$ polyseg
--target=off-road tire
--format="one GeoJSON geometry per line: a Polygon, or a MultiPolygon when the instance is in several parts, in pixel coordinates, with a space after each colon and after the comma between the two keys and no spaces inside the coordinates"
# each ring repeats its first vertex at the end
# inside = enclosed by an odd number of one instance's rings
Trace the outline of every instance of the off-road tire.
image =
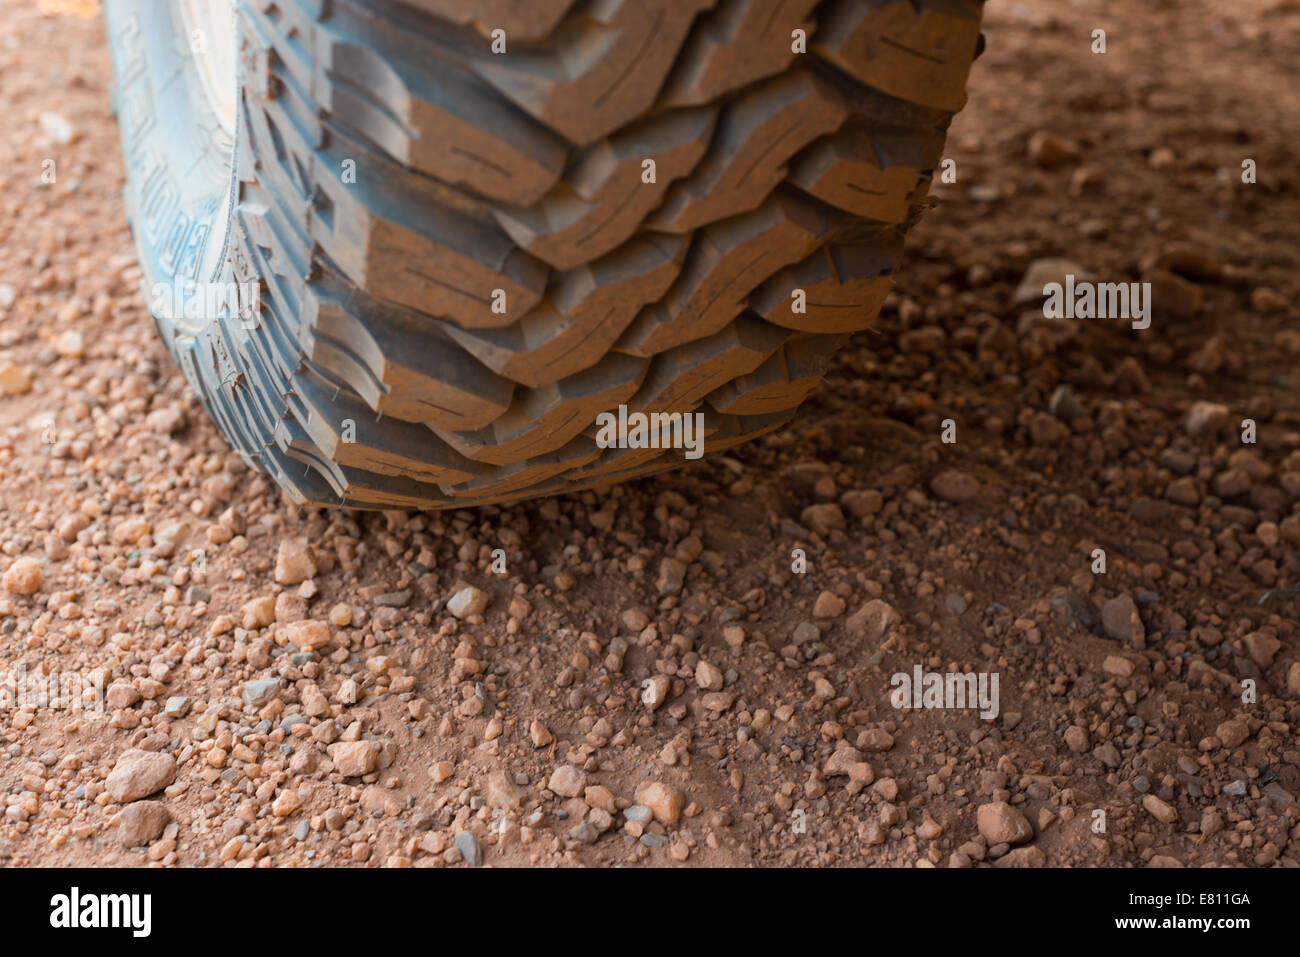
{"type": "Polygon", "coordinates": [[[299,502],[361,508],[457,507],[560,493],[656,472],[681,463],[682,450],[600,448],[595,417],[607,410],[704,412],[707,454],[779,428],[814,387],[843,340],[872,322],[893,280],[905,231],[917,219],[979,43],[980,0],[237,0],[238,116],[233,138],[219,128],[206,104],[173,2],[108,0],[106,17],[116,72],[115,97],[129,174],[126,198],[149,292],[177,277],[256,291],[256,298],[188,318],[151,295],[157,325],[190,384],[234,447],[299,502]]]}

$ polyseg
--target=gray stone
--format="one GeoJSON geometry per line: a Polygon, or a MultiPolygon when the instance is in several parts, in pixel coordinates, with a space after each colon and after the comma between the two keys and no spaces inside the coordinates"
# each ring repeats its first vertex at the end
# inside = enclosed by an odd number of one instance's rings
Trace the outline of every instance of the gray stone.
{"type": "Polygon", "coordinates": [[[464,860],[471,866],[478,867],[482,862],[482,854],[480,846],[474,834],[468,831],[460,831],[455,834],[455,846],[460,852],[464,860]]]}
{"type": "Polygon", "coordinates": [[[569,830],[569,837],[573,840],[583,844],[594,844],[600,835],[597,830],[591,823],[583,821],[569,830]]]}
{"type": "Polygon", "coordinates": [[[634,804],[625,809],[623,813],[625,819],[631,822],[644,825],[648,824],[654,814],[648,806],[638,804],[634,804]]]}
{"type": "Polygon", "coordinates": [[[281,679],[277,678],[251,680],[244,683],[243,694],[245,704],[255,708],[260,708],[267,704],[277,696],[281,686],[281,679]]]}

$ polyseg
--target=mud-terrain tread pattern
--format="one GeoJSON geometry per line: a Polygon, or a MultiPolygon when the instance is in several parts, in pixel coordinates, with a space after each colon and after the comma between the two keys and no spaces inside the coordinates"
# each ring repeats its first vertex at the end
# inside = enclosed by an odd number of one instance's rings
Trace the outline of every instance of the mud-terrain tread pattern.
{"type": "Polygon", "coordinates": [[[952,112],[961,106],[982,0],[478,0],[240,0],[239,190],[228,275],[261,279],[261,320],[248,326],[223,317],[202,334],[168,338],[188,379],[231,442],[299,502],[365,508],[454,508],[564,492],[655,473],[682,463],[682,450],[599,448],[595,442],[595,416],[624,402],[634,411],[703,412],[709,453],[779,429],[814,387],[847,334],[869,325],[888,290],[906,231],[919,214],[952,112]],[[494,56],[488,35],[504,28],[510,52],[494,56]],[[790,51],[794,29],[807,32],[808,53],[790,51]],[[652,183],[643,178],[646,158],[656,160],[652,183]]]}

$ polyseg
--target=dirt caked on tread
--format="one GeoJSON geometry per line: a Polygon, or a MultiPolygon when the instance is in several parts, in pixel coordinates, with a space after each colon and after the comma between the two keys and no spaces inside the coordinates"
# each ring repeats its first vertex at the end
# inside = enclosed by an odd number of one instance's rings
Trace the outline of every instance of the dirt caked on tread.
{"type": "Polygon", "coordinates": [[[901,256],[903,234],[917,219],[979,40],[979,0],[237,0],[239,94],[232,177],[223,183],[207,152],[221,139],[200,116],[190,143],[177,145],[179,108],[196,97],[192,71],[147,0],[116,0],[107,11],[128,175],[127,201],[149,285],[185,277],[256,287],[254,308],[189,322],[155,307],[156,322],[188,380],[232,444],[300,503],[361,508],[461,507],[560,493],[663,471],[683,461],[682,450],[603,448],[596,443],[596,416],[612,410],[704,413],[707,453],[778,429],[816,386],[838,347],[877,315],[901,256]]]}

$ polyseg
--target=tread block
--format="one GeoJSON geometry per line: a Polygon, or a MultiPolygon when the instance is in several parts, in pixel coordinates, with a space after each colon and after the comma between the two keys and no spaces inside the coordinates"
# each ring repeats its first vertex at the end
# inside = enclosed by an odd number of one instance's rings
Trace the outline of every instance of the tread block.
{"type": "Polygon", "coordinates": [[[519,250],[505,236],[448,207],[431,207],[420,211],[417,229],[393,219],[371,218],[367,225],[369,253],[359,285],[401,305],[450,320],[466,328],[492,328],[504,325],[536,304],[545,291],[547,268],[519,250]],[[492,312],[493,298],[496,289],[505,290],[507,312],[503,314],[492,312]]]}
{"type": "Polygon", "coordinates": [[[717,9],[694,28],[659,101],[664,106],[687,106],[712,102],[727,93],[785,69],[794,57],[792,31],[798,28],[812,36],[814,23],[810,15],[818,0],[721,0],[717,9]]]}
{"type": "Polygon", "coordinates": [[[836,0],[820,15],[820,24],[810,49],[859,81],[882,92],[933,109],[956,111],[964,105],[966,80],[979,38],[979,6],[963,0],[836,0]]]}
{"type": "Polygon", "coordinates": [[[260,175],[260,182],[242,182],[238,185],[241,206],[250,206],[253,214],[243,222],[251,241],[260,247],[302,262],[311,254],[304,224],[308,221],[310,202],[294,172],[297,165],[311,155],[309,147],[298,138],[291,122],[281,124],[297,152],[292,152],[268,111],[246,108],[243,112],[245,136],[240,139],[239,148],[252,164],[256,155],[260,175]],[[274,222],[264,214],[273,210],[278,213],[274,222]]]}
{"type": "Polygon", "coordinates": [[[654,102],[698,11],[710,7],[715,0],[595,0],[560,24],[552,36],[550,52],[515,51],[503,56],[486,56],[476,61],[476,72],[513,102],[579,146],[586,146],[644,112],[654,102]]]}
{"type": "Polygon", "coordinates": [[[465,509],[491,505],[496,505],[565,493],[572,490],[572,486],[562,477],[557,477],[532,485],[497,494],[487,493],[480,497],[472,497],[455,500],[455,508],[465,509]]]}
{"type": "Polygon", "coordinates": [[[639,474],[647,465],[663,458],[671,459],[668,468],[680,462],[680,458],[670,455],[671,450],[650,448],[635,449],[627,448],[612,448],[605,451],[601,457],[594,462],[574,471],[570,477],[571,481],[585,483],[589,483],[597,479],[608,480],[610,476],[621,475],[628,473],[639,474]]]}
{"type": "Polygon", "coordinates": [[[472,432],[438,431],[438,436],[469,459],[496,465],[503,465],[553,451],[588,429],[599,413],[624,402],[639,388],[649,364],[647,360],[614,353],[596,366],[555,383],[519,392],[510,408],[485,429],[472,432]]]}
{"type": "Polygon", "coordinates": [[[344,498],[327,482],[322,473],[298,460],[291,458],[278,448],[262,451],[258,458],[259,463],[292,502],[298,505],[312,507],[337,507],[344,504],[344,498]]]}
{"type": "Polygon", "coordinates": [[[534,203],[559,179],[567,159],[567,146],[562,139],[456,64],[425,54],[398,25],[385,22],[381,17],[358,15],[348,3],[337,4],[326,19],[303,9],[301,1],[254,0],[241,6],[241,13],[263,46],[274,50],[273,69],[282,83],[291,78],[301,94],[342,125],[360,134],[398,163],[505,203],[534,203]]]}
{"type": "Polygon", "coordinates": [[[937,162],[937,155],[931,158],[926,137],[905,134],[873,133],[858,129],[846,129],[818,141],[810,146],[791,164],[789,182],[829,204],[862,217],[884,223],[901,224],[908,219],[912,196],[923,173],[937,162]]]}
{"type": "Polygon", "coordinates": [[[558,449],[498,468],[489,475],[443,489],[454,498],[481,498],[486,495],[494,496],[535,485],[569,472],[597,459],[602,450],[587,437],[579,435],[558,449]]]}
{"type": "Polygon", "coordinates": [[[819,248],[804,260],[778,273],[755,290],[749,298],[749,308],[769,322],[801,332],[837,334],[866,329],[872,324],[892,286],[894,272],[901,258],[903,245],[901,233],[888,232],[875,243],[832,244],[819,248]],[[793,292],[801,288],[805,293],[804,312],[795,312],[793,292]]]}
{"type": "Polygon", "coordinates": [[[789,341],[751,373],[736,378],[708,395],[707,402],[719,412],[745,416],[760,415],[794,409],[807,397],[820,381],[835,351],[847,340],[846,336],[808,336],[789,341]]]}
{"type": "Polygon", "coordinates": [[[823,238],[827,228],[824,217],[818,206],[791,192],[780,191],[757,211],[718,223],[701,231],[694,239],[681,275],[660,301],[642,311],[617,344],[620,349],[646,358],[686,342],[715,334],[743,310],[749,293],[777,270],[808,255],[823,238]]]}
{"type": "Polygon", "coordinates": [[[461,0],[404,0],[407,4],[445,20],[464,26],[474,26],[484,33],[497,28],[505,30],[509,38],[527,41],[545,37],[553,30],[576,0],[475,0],[471,3],[461,0]]]}
{"type": "Polygon", "coordinates": [[[514,385],[481,365],[449,339],[436,337],[437,329],[429,323],[373,301],[362,303],[323,280],[312,285],[313,294],[305,301],[308,313],[303,324],[302,342],[306,354],[320,366],[350,383],[368,404],[381,414],[450,430],[472,430],[484,427],[509,407],[514,385]]]}
{"type": "Polygon", "coordinates": [[[545,266],[516,248],[478,204],[370,152],[328,125],[328,145],[314,153],[315,190],[309,224],[311,236],[328,256],[331,266],[368,294],[441,315],[472,328],[508,325],[511,310],[525,310],[540,299],[549,273],[545,266]],[[328,172],[355,155],[360,157],[356,164],[357,183],[346,183],[328,172]],[[492,295],[497,288],[505,291],[507,315],[492,311],[492,295]],[[436,253],[433,259],[424,258],[431,248],[436,253]]]}
{"type": "Polygon", "coordinates": [[[383,475],[406,476],[432,484],[464,482],[484,471],[451,447],[429,437],[427,427],[391,418],[382,419],[350,390],[333,388],[315,375],[303,375],[294,379],[298,394],[306,408],[307,414],[301,425],[322,452],[342,466],[349,466],[383,475]]]}
{"type": "Polygon", "coordinates": [[[645,122],[593,147],[568,176],[533,208],[505,207],[494,211],[497,221],[521,247],[556,269],[570,269],[605,254],[626,240],[660,201],[672,181],[689,173],[704,155],[715,123],[715,108],[676,111],[645,122]],[[655,159],[655,183],[643,183],[643,160],[655,159]]]}
{"type": "Polygon", "coordinates": [[[597,262],[564,275],[549,298],[510,327],[490,330],[463,330],[448,326],[447,333],[491,370],[533,389],[561,379],[599,363],[636,315],[643,304],[659,299],[677,277],[687,244],[680,237],[648,236],[637,239],[597,262]]]}
{"type": "Polygon", "coordinates": [[[373,508],[403,508],[428,507],[428,503],[444,503],[448,500],[438,487],[408,477],[384,475],[330,461],[315,444],[299,422],[289,417],[277,426],[276,442],[288,459],[297,461],[305,479],[313,471],[324,480],[336,497],[329,505],[357,504],[373,508]]]}
{"type": "Polygon", "coordinates": [[[743,314],[714,335],[678,346],[654,357],[643,385],[628,403],[629,411],[659,412],[668,413],[689,411],[708,394],[732,379],[753,371],[785,341],[789,332],[743,314]]]}
{"type": "Polygon", "coordinates": [[[334,62],[348,64],[349,72],[338,71],[329,87],[329,99],[321,105],[340,123],[363,134],[399,162],[467,190],[502,202],[525,204],[536,202],[560,178],[568,153],[562,140],[512,105],[448,65],[433,61],[413,85],[419,84],[417,95],[382,60],[361,65],[377,54],[363,47],[344,45],[334,51],[334,62]],[[375,101],[401,105],[401,112],[376,107],[375,101]],[[390,73],[392,78],[382,83],[374,78],[390,73]],[[392,88],[395,92],[375,93],[376,89],[392,88]]]}
{"type": "Polygon", "coordinates": [[[794,408],[760,415],[725,415],[712,409],[705,408],[706,426],[713,429],[705,448],[706,455],[724,451],[781,428],[795,417],[796,412],[794,408]]]}
{"type": "Polygon", "coordinates": [[[504,290],[508,308],[516,316],[538,302],[546,287],[548,268],[519,249],[492,221],[461,200],[459,208],[430,181],[420,182],[399,168],[390,170],[374,156],[350,148],[340,133],[329,134],[334,143],[313,148],[281,105],[288,97],[246,110],[248,140],[271,189],[243,183],[246,202],[253,193],[274,216],[259,215],[249,228],[258,247],[288,251],[304,273],[311,254],[306,228],[344,275],[365,292],[474,328],[508,325],[511,318],[492,311],[493,290],[504,290]],[[344,183],[337,174],[349,151],[358,155],[356,183],[344,183]],[[311,189],[311,203],[303,192],[311,189]]]}
{"type": "Polygon", "coordinates": [[[672,185],[661,207],[645,222],[648,228],[681,233],[757,208],[786,175],[786,161],[812,141],[839,128],[848,115],[848,108],[833,89],[807,69],[797,69],[752,87],[725,108],[709,152],[698,168],[689,178],[672,185]]]}
{"type": "Polygon", "coordinates": [[[682,466],[684,460],[678,456],[666,455],[654,461],[621,471],[604,474],[596,478],[575,484],[570,491],[578,491],[590,488],[604,488],[674,470],[682,466]]]}

